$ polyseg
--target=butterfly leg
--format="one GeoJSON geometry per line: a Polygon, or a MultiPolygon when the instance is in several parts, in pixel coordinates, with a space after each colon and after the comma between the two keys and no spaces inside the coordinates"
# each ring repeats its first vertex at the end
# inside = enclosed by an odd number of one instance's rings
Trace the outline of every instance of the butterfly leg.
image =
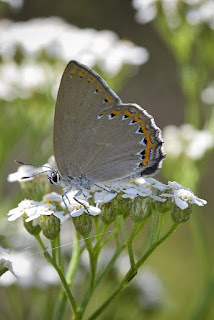
{"type": "Polygon", "coordinates": [[[110,188],[109,187],[105,185],[105,187],[99,185],[95,183],[94,184],[94,185],[105,191],[109,192],[110,193],[114,193],[114,191],[110,190],[110,188]],[[107,188],[108,188],[108,189],[107,190],[107,188]]]}
{"type": "Polygon", "coordinates": [[[73,199],[78,203],[84,207],[88,214],[90,214],[86,206],[80,201],[76,198],[78,196],[82,194],[82,190],[81,189],[74,195],[73,199]]]}
{"type": "Polygon", "coordinates": [[[62,199],[65,206],[69,214],[70,212],[70,211],[66,202],[65,199],[66,198],[69,204],[70,205],[71,205],[70,201],[67,195],[68,191],[69,193],[71,189],[67,189],[62,195],[62,199]]]}

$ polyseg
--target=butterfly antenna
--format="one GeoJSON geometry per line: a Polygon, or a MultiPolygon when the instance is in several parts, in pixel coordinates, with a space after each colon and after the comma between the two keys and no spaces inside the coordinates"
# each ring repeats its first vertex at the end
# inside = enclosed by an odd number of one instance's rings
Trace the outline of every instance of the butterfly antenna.
{"type": "Polygon", "coordinates": [[[51,170],[52,170],[54,169],[49,166],[36,164],[25,163],[21,161],[17,160],[13,160],[17,163],[23,165],[27,165],[39,167],[43,167],[47,168],[51,170]]]}
{"type": "MultiPolygon", "coordinates": [[[[49,170],[45,171],[43,171],[32,175],[27,177],[28,176],[24,177],[21,177],[22,180],[25,179],[33,178],[34,177],[41,174],[48,172],[49,170]]],[[[54,169],[49,169],[52,170],[54,169]]]]}

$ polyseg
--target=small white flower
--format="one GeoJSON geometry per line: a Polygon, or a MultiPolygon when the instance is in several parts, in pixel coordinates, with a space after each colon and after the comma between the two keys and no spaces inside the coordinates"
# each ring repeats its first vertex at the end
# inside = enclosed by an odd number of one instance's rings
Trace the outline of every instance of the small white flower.
{"type": "Polygon", "coordinates": [[[147,184],[147,185],[149,184],[155,189],[160,190],[158,191],[163,191],[169,188],[168,187],[168,186],[153,178],[139,178],[135,180],[136,183],[140,185],[148,183],[147,184]]]}
{"type": "Polygon", "coordinates": [[[35,208],[38,204],[39,203],[33,200],[24,200],[19,203],[17,208],[11,209],[8,214],[9,218],[8,217],[8,221],[13,221],[20,217],[21,216],[28,210],[32,208],[35,208]]]}
{"type": "Polygon", "coordinates": [[[190,204],[195,204],[199,206],[203,206],[208,203],[205,200],[201,199],[194,195],[195,194],[191,191],[186,189],[177,189],[179,190],[174,190],[174,200],[176,205],[182,210],[186,209],[189,205],[190,204]]]}
{"type": "Polygon", "coordinates": [[[134,198],[139,196],[144,197],[151,196],[152,194],[152,190],[148,188],[146,189],[142,189],[142,190],[136,186],[134,186],[123,190],[124,194],[123,193],[122,198],[134,198]]]}
{"type": "Polygon", "coordinates": [[[41,202],[30,200],[24,200],[20,203],[19,203],[17,208],[10,210],[8,214],[9,216],[8,221],[14,221],[25,213],[26,213],[28,217],[28,218],[24,220],[27,222],[34,220],[36,224],[38,218],[42,215],[50,215],[52,214],[56,216],[62,221],[64,221],[64,212],[56,212],[56,207],[51,204],[47,204],[46,202],[42,201],[41,202]]]}
{"type": "MultiPolygon", "coordinates": [[[[79,209],[75,209],[69,214],[73,217],[76,217],[82,215],[84,212],[94,216],[99,215],[101,213],[101,209],[98,208],[90,205],[89,204],[85,207],[81,206],[81,208],[79,209]],[[87,211],[86,209],[87,207],[87,211]]],[[[85,206],[85,203],[84,204],[85,206]]]]}

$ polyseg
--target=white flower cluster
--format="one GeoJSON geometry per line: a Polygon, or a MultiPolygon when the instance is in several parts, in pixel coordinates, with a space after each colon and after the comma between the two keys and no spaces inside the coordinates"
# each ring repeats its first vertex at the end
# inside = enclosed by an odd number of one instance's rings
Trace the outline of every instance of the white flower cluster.
{"type": "Polygon", "coordinates": [[[189,159],[197,160],[203,157],[206,151],[214,147],[214,137],[212,133],[206,130],[198,130],[189,124],[184,124],[179,127],[172,125],[168,126],[163,129],[163,133],[164,145],[167,155],[176,158],[182,153],[186,155],[189,159]]]}
{"type": "Polygon", "coordinates": [[[136,16],[136,20],[140,23],[147,23],[151,21],[156,17],[158,9],[156,4],[161,3],[163,11],[170,27],[174,27],[178,25],[180,18],[178,12],[178,6],[181,6],[182,1],[186,12],[186,21],[190,24],[194,25],[202,23],[207,23],[210,28],[214,29],[214,4],[213,0],[205,0],[207,1],[201,0],[133,0],[132,3],[133,7],[137,10],[136,16]]]}
{"type": "Polygon", "coordinates": [[[17,97],[25,98],[32,94],[35,90],[46,90],[54,86],[58,86],[59,82],[64,66],[54,68],[47,63],[36,62],[37,58],[45,53],[50,58],[66,62],[73,59],[81,62],[91,67],[98,65],[100,69],[112,76],[118,73],[124,64],[139,65],[145,63],[148,59],[148,53],[145,48],[136,46],[130,41],[124,40],[120,40],[114,32],[108,30],[100,31],[92,29],[80,29],[63,21],[62,19],[54,17],[33,19],[25,22],[14,22],[7,20],[0,21],[0,56],[3,62],[0,68],[0,98],[7,100],[11,100],[17,97]],[[23,62],[18,65],[13,62],[17,47],[22,54],[24,58],[23,62]]]}
{"type": "MultiPolygon", "coordinates": [[[[115,182],[108,185],[110,191],[103,190],[97,186],[92,188],[90,191],[86,190],[78,197],[79,203],[74,199],[74,195],[78,191],[74,190],[67,194],[68,200],[67,204],[71,212],[64,215],[64,211],[56,211],[55,203],[59,202],[64,210],[65,206],[60,195],[56,193],[51,193],[44,196],[42,201],[24,200],[20,203],[17,208],[10,210],[8,214],[9,216],[8,220],[13,221],[25,213],[28,217],[25,221],[27,222],[38,219],[41,215],[50,215],[52,214],[59,218],[62,223],[70,217],[76,217],[81,215],[85,212],[94,216],[98,215],[102,212],[99,206],[111,201],[119,194],[125,199],[133,199],[137,197],[148,197],[155,201],[164,202],[170,199],[174,203],[182,210],[186,209],[191,204],[196,204],[199,206],[205,206],[206,201],[197,197],[190,189],[185,188],[176,182],[170,182],[166,185],[153,178],[139,178],[132,182],[115,182]],[[93,197],[95,206],[90,205],[87,200],[93,197]]],[[[20,176],[17,174],[17,180],[20,181],[20,176]]],[[[13,174],[13,182],[14,180],[15,174],[13,174]]]]}

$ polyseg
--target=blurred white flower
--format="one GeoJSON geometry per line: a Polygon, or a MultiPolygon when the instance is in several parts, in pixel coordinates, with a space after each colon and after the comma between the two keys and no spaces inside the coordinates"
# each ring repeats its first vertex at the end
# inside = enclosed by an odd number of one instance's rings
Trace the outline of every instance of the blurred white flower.
{"type": "Polygon", "coordinates": [[[187,18],[188,23],[192,24],[193,25],[203,23],[208,23],[208,25],[212,28],[214,28],[214,4],[213,0],[207,0],[205,1],[201,0],[200,3],[198,1],[197,6],[196,6],[188,11],[186,18],[187,18]]]}
{"type": "Polygon", "coordinates": [[[166,18],[169,27],[173,28],[179,25],[180,20],[178,7],[182,5],[185,12],[186,20],[188,23],[193,25],[203,23],[207,23],[210,27],[214,29],[214,4],[213,0],[205,0],[207,1],[201,0],[133,0],[132,3],[133,6],[136,11],[136,21],[143,24],[147,23],[153,20],[157,16],[159,3],[161,4],[162,10],[166,18]]]}
{"type": "Polygon", "coordinates": [[[157,0],[143,0],[145,1],[139,0],[133,0],[132,3],[133,7],[137,10],[136,17],[136,21],[140,23],[147,23],[154,19],[156,17],[157,11],[156,5],[157,0]]]}
{"type": "Polygon", "coordinates": [[[0,65],[0,98],[5,100],[10,101],[18,97],[25,99],[29,98],[33,93],[37,91],[41,92],[45,92],[50,89],[55,82],[58,74],[58,70],[56,70],[46,63],[39,63],[31,61],[27,61],[18,65],[13,61],[8,61],[0,65]]]}
{"type": "MultiPolygon", "coordinates": [[[[120,40],[114,32],[106,30],[102,31],[97,31],[93,29],[80,29],[75,26],[69,24],[59,18],[53,17],[47,18],[38,18],[23,22],[14,22],[7,20],[0,21],[0,53],[3,63],[0,67],[0,98],[10,101],[17,97],[27,98],[37,91],[45,92],[51,88],[58,88],[59,83],[64,65],[54,67],[50,64],[35,61],[39,56],[45,53],[48,57],[67,62],[72,59],[77,60],[91,67],[97,65],[105,72],[112,76],[118,73],[124,64],[139,65],[145,63],[148,59],[148,52],[145,48],[136,46],[130,41],[124,40],[120,40]],[[13,60],[17,47],[23,56],[23,61],[18,66],[13,60]]],[[[56,90],[53,90],[54,96],[56,90]]]]}
{"type": "Polygon", "coordinates": [[[16,274],[16,279],[12,274],[8,273],[3,274],[0,280],[0,286],[8,286],[16,282],[19,286],[26,287],[30,287],[34,286],[39,287],[43,287],[47,286],[51,284],[59,284],[59,278],[57,273],[51,265],[47,265],[44,259],[42,259],[37,255],[27,253],[26,250],[24,252],[12,253],[10,257],[12,262],[13,268],[16,274]]]}
{"type": "Polygon", "coordinates": [[[201,96],[202,101],[207,104],[214,104],[214,83],[212,83],[212,84],[203,90],[201,96]]]}
{"type": "Polygon", "coordinates": [[[23,0],[0,0],[1,3],[1,1],[7,3],[11,6],[12,9],[16,10],[20,9],[23,5],[23,0]]]}
{"type": "Polygon", "coordinates": [[[138,276],[134,282],[133,284],[138,288],[140,294],[138,297],[140,304],[142,304],[144,309],[149,310],[159,307],[160,307],[163,302],[165,294],[165,291],[160,279],[155,273],[149,270],[144,270],[143,272],[139,272],[138,276]]]}
{"type": "Polygon", "coordinates": [[[200,159],[205,155],[206,151],[214,147],[214,137],[212,133],[206,130],[197,130],[192,126],[188,124],[184,124],[179,127],[172,125],[168,126],[163,129],[163,135],[165,150],[168,156],[176,158],[183,152],[188,158],[195,160],[200,159]]]}

